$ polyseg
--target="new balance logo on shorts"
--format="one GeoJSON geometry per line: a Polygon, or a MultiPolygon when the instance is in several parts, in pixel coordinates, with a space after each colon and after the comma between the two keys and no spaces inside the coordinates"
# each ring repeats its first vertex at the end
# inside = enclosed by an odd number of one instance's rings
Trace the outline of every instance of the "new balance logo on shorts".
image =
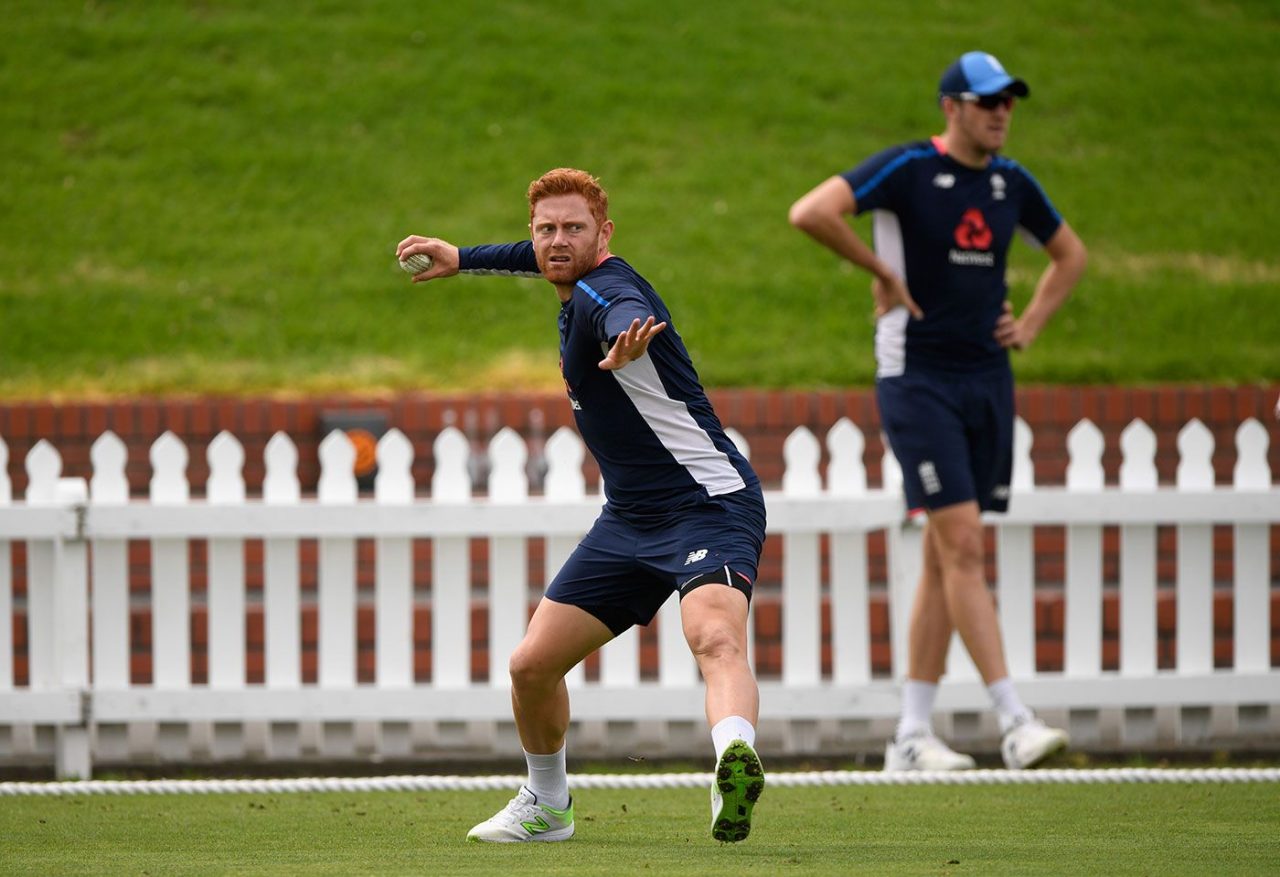
{"type": "Polygon", "coordinates": [[[708,549],[700,549],[689,553],[684,564],[685,566],[704,560],[708,553],[708,549]]]}

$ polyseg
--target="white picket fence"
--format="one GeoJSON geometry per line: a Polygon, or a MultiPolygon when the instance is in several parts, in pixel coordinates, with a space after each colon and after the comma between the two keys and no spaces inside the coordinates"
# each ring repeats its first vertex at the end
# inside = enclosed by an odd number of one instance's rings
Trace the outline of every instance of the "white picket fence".
{"type": "MultiPolygon", "coordinates": [[[[517,433],[504,428],[490,442],[484,497],[473,496],[469,440],[450,427],[434,440],[434,476],[426,499],[411,480],[412,444],[395,429],[380,439],[374,497],[359,498],[347,436],[334,431],[320,445],[321,473],[315,498],[301,497],[295,445],[282,433],[267,443],[262,497],[246,497],[241,443],[223,432],[206,447],[209,475],[203,500],[190,498],[187,447],[169,432],[152,445],[149,499],[131,499],[125,475],[126,447],[109,431],[93,444],[91,479],[63,478],[58,451],[43,440],[27,454],[25,499],[12,500],[7,447],[0,439],[0,628],[0,762],[54,764],[61,777],[87,777],[93,764],[207,760],[384,759],[508,755],[517,751],[505,667],[538,594],[530,586],[528,541],[543,539],[547,581],[594,519],[603,500],[583,479],[584,448],[574,432],[562,428],[547,443],[543,496],[529,496],[526,446],[517,433]],[[153,682],[131,684],[130,608],[129,575],[129,540],[149,540],[153,682]],[[356,673],[357,539],[375,540],[376,681],[360,685],[356,673]],[[247,540],[263,541],[264,683],[246,684],[247,540]],[[300,547],[303,539],[318,542],[318,670],[315,684],[302,681],[300,547]],[[414,593],[413,541],[431,540],[431,680],[414,680],[412,609],[429,598],[414,593]],[[206,684],[192,684],[190,549],[207,540],[208,675],[206,684]],[[15,686],[11,544],[26,541],[28,681],[15,686]],[[470,612],[475,603],[488,606],[489,680],[472,682],[470,612]],[[472,593],[472,539],[487,539],[488,593],[472,593]]],[[[1119,485],[1104,484],[1102,434],[1085,420],[1068,437],[1070,460],[1064,487],[1033,485],[1030,429],[1019,420],[1011,513],[997,518],[997,594],[1011,671],[1029,705],[1068,725],[1081,748],[1274,743],[1280,718],[1280,676],[1270,654],[1271,529],[1280,519],[1280,494],[1267,464],[1267,430],[1251,419],[1238,429],[1233,484],[1215,485],[1212,435],[1196,420],[1180,431],[1176,484],[1157,484],[1154,433],[1139,420],[1124,430],[1119,485]],[[1062,672],[1036,672],[1033,529],[1065,526],[1065,660],[1062,672]],[[1230,669],[1215,669],[1213,650],[1213,527],[1233,528],[1234,657],[1230,669]],[[1158,525],[1176,526],[1177,664],[1173,670],[1156,668],[1157,530],[1158,525]],[[1102,670],[1103,528],[1119,525],[1122,652],[1118,671],[1102,670]]],[[[909,606],[920,564],[920,529],[903,518],[900,470],[890,454],[882,461],[883,485],[868,488],[862,432],[845,419],[827,433],[826,484],[820,474],[821,448],[813,433],[800,427],[787,438],[782,489],[766,492],[770,533],[781,535],[782,677],[761,680],[761,745],[778,752],[835,755],[876,750],[897,712],[909,606]],[[885,531],[894,678],[872,678],[867,534],[885,531]],[[821,669],[821,616],[824,593],[829,597],[833,672],[821,669]]],[[[703,692],[671,599],[658,617],[658,678],[642,679],[635,629],[601,650],[599,679],[572,672],[575,754],[704,754],[703,692]]],[[[955,648],[939,701],[941,729],[972,748],[995,744],[985,691],[963,651],[955,648]]]]}

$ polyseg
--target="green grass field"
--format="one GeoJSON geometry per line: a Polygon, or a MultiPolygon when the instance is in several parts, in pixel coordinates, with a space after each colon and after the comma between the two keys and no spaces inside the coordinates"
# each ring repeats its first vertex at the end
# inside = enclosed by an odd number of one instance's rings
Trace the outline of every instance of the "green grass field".
{"type": "MultiPolygon", "coordinates": [[[[1280,12],[1271,0],[1158,0],[1136,5],[1023,0],[966,7],[949,2],[794,0],[496,2],[479,14],[467,4],[368,2],[19,0],[8,3],[0,59],[0,147],[9,169],[0,203],[0,398],[105,394],[535,387],[557,386],[553,292],[543,283],[473,278],[414,288],[393,263],[392,245],[411,231],[471,242],[522,237],[526,182],[554,165],[581,165],[599,174],[612,193],[616,249],[656,283],[710,386],[811,387],[868,383],[873,372],[868,282],[786,224],[789,203],[812,186],[887,144],[934,134],[941,126],[933,95],[939,73],[961,51],[985,46],[1033,85],[1033,98],[1017,108],[1008,152],[1031,169],[1091,248],[1091,269],[1073,302],[1016,366],[1021,380],[1057,382],[1272,381],[1280,374],[1280,262],[1274,241],[1280,210],[1268,172],[1280,138],[1272,117],[1280,90],[1280,12]]],[[[1011,297],[1026,302],[1042,258],[1016,244],[1011,297]]]]}
{"type": "Polygon", "coordinates": [[[1273,871],[1280,860],[1280,799],[1273,784],[1235,785],[1148,785],[775,788],[763,797],[751,837],[741,845],[718,845],[708,837],[705,795],[701,790],[587,791],[577,801],[577,836],[566,844],[465,845],[465,831],[505,803],[509,793],[469,792],[23,798],[0,798],[1,872],[13,874],[592,874],[767,875],[780,874],[1022,874],[1260,874],[1273,871]]]}

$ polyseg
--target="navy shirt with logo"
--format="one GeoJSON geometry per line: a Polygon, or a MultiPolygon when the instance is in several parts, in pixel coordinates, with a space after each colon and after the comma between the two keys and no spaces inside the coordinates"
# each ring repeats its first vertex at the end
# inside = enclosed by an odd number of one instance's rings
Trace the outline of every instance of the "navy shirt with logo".
{"type": "Polygon", "coordinates": [[[997,155],[983,170],[965,166],[947,155],[938,138],[890,147],[842,175],[854,191],[857,214],[873,210],[873,236],[876,253],[901,276],[925,315],[922,320],[910,319],[905,308],[896,308],[878,320],[876,336],[877,375],[884,378],[911,372],[976,372],[1008,368],[1008,354],[992,336],[1007,293],[1005,276],[1007,252],[1016,229],[1026,232],[1037,246],[1048,242],[1063,221],[1031,174],[1014,161],[997,155]]]}
{"type": "MultiPolygon", "coordinates": [[[[562,304],[558,317],[561,370],[580,434],[601,468],[609,507],[622,517],[641,526],[662,525],[674,514],[760,482],[755,473],[725,433],[701,385],[689,355],[665,305],[651,285],[623,259],[611,255],[576,283],[571,298],[562,304]],[[637,318],[643,321],[651,315],[668,326],[651,340],[645,355],[616,371],[598,368],[613,340],[637,318]]],[[[460,273],[495,273],[539,276],[531,242],[460,248],[460,273]]]]}

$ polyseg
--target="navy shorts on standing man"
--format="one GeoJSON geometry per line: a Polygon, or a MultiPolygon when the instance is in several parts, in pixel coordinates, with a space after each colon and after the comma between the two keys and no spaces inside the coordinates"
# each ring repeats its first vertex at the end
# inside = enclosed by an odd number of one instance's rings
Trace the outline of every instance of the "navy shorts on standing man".
{"type": "Polygon", "coordinates": [[[1006,512],[1009,501],[1013,454],[1014,399],[1012,373],[1008,371],[937,376],[919,372],[877,379],[876,392],[883,427],[903,473],[903,484],[909,510],[936,509],[975,499],[983,511],[1006,512]]]}

